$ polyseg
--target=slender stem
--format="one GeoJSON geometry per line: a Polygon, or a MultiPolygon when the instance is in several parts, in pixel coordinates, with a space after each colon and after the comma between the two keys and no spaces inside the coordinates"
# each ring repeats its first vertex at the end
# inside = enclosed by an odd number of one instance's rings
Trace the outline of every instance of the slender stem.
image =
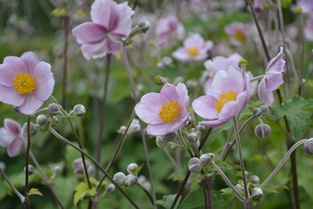
{"type": "Polygon", "coordinates": [[[245,195],[246,198],[249,198],[249,193],[247,181],[245,174],[245,169],[244,162],[242,154],[241,144],[240,141],[240,137],[238,125],[238,121],[237,121],[236,117],[233,117],[234,127],[236,138],[236,143],[238,151],[240,164],[241,168],[243,181],[244,185],[245,195]]]}
{"type": "Polygon", "coordinates": [[[148,190],[142,185],[138,182],[137,184],[145,193],[149,199],[152,204],[154,204],[154,200],[152,196],[150,194],[148,190]]]}
{"type": "Polygon", "coordinates": [[[29,189],[29,166],[28,168],[29,162],[29,156],[31,140],[30,126],[31,124],[31,117],[27,117],[27,140],[25,162],[25,195],[24,204],[27,209],[30,209],[29,201],[29,197],[28,193],[29,189]]]}
{"type": "Polygon", "coordinates": [[[213,202],[212,186],[213,180],[213,175],[209,175],[208,179],[207,180],[207,185],[208,197],[209,209],[214,209],[213,202]]]}
{"type": "Polygon", "coordinates": [[[299,31],[301,36],[300,41],[301,39],[301,47],[302,45],[301,50],[302,48],[301,53],[301,58],[300,73],[299,77],[300,83],[298,89],[298,94],[301,95],[302,95],[303,82],[302,82],[304,71],[304,63],[305,47],[305,41],[303,29],[304,28],[303,25],[303,16],[301,15],[299,19],[300,25],[300,29],[299,31]]]}
{"type": "MultiPolygon", "coordinates": [[[[151,187],[151,191],[153,199],[153,203],[154,209],[157,209],[156,202],[156,196],[155,192],[154,187],[152,172],[149,158],[147,146],[146,144],[145,133],[143,129],[142,121],[140,121],[140,128],[141,132],[142,140],[144,151],[146,162],[146,164],[149,176],[151,187]]],[[[124,43],[122,47],[123,49],[123,58],[128,75],[129,79],[131,85],[133,98],[136,104],[138,102],[136,92],[135,85],[132,77],[131,70],[127,54],[127,52],[125,44],[124,43]]]]}
{"type": "Polygon", "coordinates": [[[260,188],[261,188],[265,187],[268,182],[269,184],[269,182],[277,173],[280,169],[285,163],[288,158],[293,152],[297,147],[309,141],[308,139],[303,139],[299,141],[294,144],[288,151],[281,161],[272,172],[267,178],[260,186],[260,188]]]}
{"type": "Polygon", "coordinates": [[[257,81],[263,79],[264,75],[259,75],[261,76],[257,76],[251,79],[250,78],[250,83],[255,82],[253,81],[257,81]]]}
{"type": "Polygon", "coordinates": [[[63,29],[64,27],[64,40],[63,57],[63,70],[62,87],[62,103],[61,103],[63,107],[66,107],[66,90],[67,84],[68,66],[68,58],[67,54],[68,50],[69,34],[69,29],[70,17],[67,15],[65,15],[64,18],[63,29]]]}
{"type": "MultiPolygon", "coordinates": [[[[110,71],[111,59],[111,54],[107,54],[106,57],[106,62],[105,77],[103,94],[103,98],[101,110],[100,122],[98,136],[96,144],[96,159],[99,163],[100,162],[102,146],[102,141],[105,123],[106,109],[106,104],[108,88],[108,84],[110,71]]],[[[96,169],[96,178],[98,175],[98,169],[96,169]]]]}
{"type": "Polygon", "coordinates": [[[6,175],[4,171],[0,166],[0,171],[3,176],[9,185],[12,189],[13,191],[21,201],[24,205],[25,203],[25,198],[14,186],[11,182],[7,175],[6,175]]]}
{"type": "Polygon", "coordinates": [[[106,171],[101,165],[99,162],[98,162],[82,149],[77,146],[62,136],[50,126],[49,127],[49,131],[57,138],[68,145],[72,147],[81,153],[94,163],[108,178],[115,186],[128,201],[137,209],[139,209],[139,208],[136,204],[125,192],[113,179],[106,171]]]}

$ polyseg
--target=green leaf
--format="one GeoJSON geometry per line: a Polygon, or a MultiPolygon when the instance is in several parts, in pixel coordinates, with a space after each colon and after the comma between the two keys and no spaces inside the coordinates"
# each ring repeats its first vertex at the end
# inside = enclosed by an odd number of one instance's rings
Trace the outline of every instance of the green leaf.
{"type": "Polygon", "coordinates": [[[142,169],[144,165],[145,164],[142,164],[140,165],[135,169],[131,171],[132,174],[137,176],[138,174],[142,169]]]}
{"type": "MultiPolygon", "coordinates": [[[[162,200],[158,200],[157,199],[156,204],[165,208],[166,209],[170,209],[173,202],[176,196],[176,194],[172,195],[168,195],[162,197],[164,198],[162,200]]],[[[175,208],[177,208],[177,205],[179,204],[177,204],[175,208]]]]}
{"type": "Polygon", "coordinates": [[[292,0],[281,0],[281,6],[284,8],[288,8],[288,7],[292,2],[292,0]]]}
{"type": "Polygon", "coordinates": [[[293,132],[296,139],[301,139],[306,129],[306,127],[312,123],[310,117],[311,113],[310,108],[313,104],[312,100],[306,100],[302,97],[297,95],[294,95],[291,100],[287,101],[280,107],[276,105],[272,105],[272,111],[273,115],[277,117],[278,120],[282,120],[285,116],[293,132]]]}
{"type": "Polygon", "coordinates": [[[179,207],[179,209],[203,209],[204,207],[204,199],[203,190],[204,189],[200,188],[196,190],[188,194],[188,195],[183,201],[179,207]]]}
{"type": "Polygon", "coordinates": [[[31,188],[28,193],[29,196],[33,195],[37,195],[42,196],[42,193],[38,190],[40,189],[35,188],[31,188]]]}
{"type": "Polygon", "coordinates": [[[289,189],[287,186],[283,185],[278,185],[268,184],[263,188],[263,192],[266,193],[277,193],[277,190],[282,189],[290,190],[289,189]]]}
{"type": "Polygon", "coordinates": [[[94,196],[96,193],[96,187],[89,188],[87,184],[88,183],[83,182],[79,183],[75,188],[74,201],[74,206],[76,207],[79,201],[83,199],[86,195],[94,196]]]}

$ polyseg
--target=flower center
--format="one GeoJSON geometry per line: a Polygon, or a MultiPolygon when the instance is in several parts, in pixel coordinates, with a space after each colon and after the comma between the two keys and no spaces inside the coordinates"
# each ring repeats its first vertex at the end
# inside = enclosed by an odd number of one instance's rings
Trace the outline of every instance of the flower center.
{"type": "Polygon", "coordinates": [[[159,116],[164,123],[169,123],[175,121],[180,113],[181,107],[178,102],[177,102],[173,100],[168,102],[167,102],[163,104],[159,112],[159,116]]]}
{"type": "Polygon", "coordinates": [[[29,73],[21,72],[20,73],[16,75],[13,79],[13,87],[17,90],[19,94],[29,94],[35,90],[36,84],[35,78],[30,74],[29,73]]]}
{"type": "Polygon", "coordinates": [[[199,48],[195,46],[191,46],[193,47],[188,47],[187,50],[188,54],[193,57],[197,56],[198,54],[199,56],[199,48]]]}
{"type": "Polygon", "coordinates": [[[244,42],[246,37],[245,36],[244,32],[242,31],[237,31],[233,34],[235,35],[233,36],[235,40],[240,42],[244,42]]]}
{"type": "Polygon", "coordinates": [[[220,113],[223,108],[225,104],[231,101],[235,101],[237,97],[237,93],[231,90],[228,91],[221,94],[220,95],[218,99],[214,103],[215,110],[219,113],[220,113]]]}

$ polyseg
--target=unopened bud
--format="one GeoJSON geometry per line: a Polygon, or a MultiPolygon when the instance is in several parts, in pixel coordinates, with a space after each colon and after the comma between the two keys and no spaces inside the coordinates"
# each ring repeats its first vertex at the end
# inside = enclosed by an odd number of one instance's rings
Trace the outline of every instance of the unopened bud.
{"type": "Polygon", "coordinates": [[[253,189],[252,192],[251,196],[254,200],[258,200],[262,198],[263,196],[263,192],[261,188],[257,187],[253,189]]]}
{"type": "Polygon", "coordinates": [[[260,178],[256,175],[252,175],[250,178],[250,181],[254,184],[258,184],[260,182],[260,178]]]}
{"type": "Polygon", "coordinates": [[[109,192],[107,193],[112,193],[115,189],[115,188],[114,184],[110,184],[112,183],[108,184],[105,186],[105,191],[109,192]]]}
{"type": "MultiPolygon", "coordinates": [[[[31,124],[30,122],[30,134],[31,136],[35,136],[37,132],[37,130],[32,122],[31,124]]],[[[27,123],[25,123],[22,128],[22,135],[27,136],[28,131],[27,130],[27,123]]]]}
{"type": "Polygon", "coordinates": [[[202,165],[206,165],[212,163],[210,162],[214,162],[215,158],[215,155],[212,153],[206,153],[208,154],[203,154],[200,156],[200,160],[202,164],[202,165]]]}
{"type": "Polygon", "coordinates": [[[144,19],[143,19],[139,21],[138,26],[140,30],[144,33],[145,33],[149,30],[150,26],[150,24],[148,20],[144,19]]]}
{"type": "Polygon", "coordinates": [[[262,117],[263,116],[267,116],[270,112],[269,108],[268,107],[268,106],[262,105],[260,108],[262,117]]]}
{"type": "Polygon", "coordinates": [[[131,174],[132,173],[138,168],[138,165],[135,163],[130,163],[127,168],[127,172],[131,174]]]}
{"type": "Polygon", "coordinates": [[[124,183],[126,176],[123,172],[118,172],[114,174],[116,175],[113,176],[113,180],[119,185],[125,184],[124,183]]]}
{"type": "Polygon", "coordinates": [[[187,140],[192,143],[193,143],[197,142],[198,138],[198,135],[197,134],[192,132],[193,133],[189,133],[187,137],[187,140]]]}
{"type": "Polygon", "coordinates": [[[267,124],[260,124],[256,126],[255,131],[255,135],[262,139],[264,139],[268,137],[271,133],[271,129],[269,125],[267,124]]]}
{"type": "Polygon", "coordinates": [[[244,59],[243,59],[239,61],[238,64],[239,67],[246,66],[248,65],[248,61],[244,59]]]}
{"type": "Polygon", "coordinates": [[[60,166],[55,166],[53,169],[53,173],[56,174],[60,174],[62,170],[60,166]]]}
{"type": "MultiPolygon", "coordinates": [[[[32,175],[34,172],[34,167],[32,165],[28,165],[28,175],[32,175]]],[[[24,166],[24,172],[26,172],[26,168],[24,166]]]]}
{"type": "Polygon", "coordinates": [[[167,142],[163,141],[163,136],[158,136],[156,139],[156,143],[158,147],[165,147],[167,144],[167,142]]]}
{"type": "Polygon", "coordinates": [[[235,186],[236,190],[242,193],[243,191],[244,193],[244,187],[240,184],[236,184],[235,186]]]}
{"type": "MultiPolygon", "coordinates": [[[[79,158],[73,161],[73,168],[75,173],[82,174],[84,173],[84,167],[82,158],[79,158]]],[[[90,167],[90,163],[87,162],[89,161],[85,161],[86,167],[88,172],[88,168],[90,167]]]]}
{"type": "Polygon", "coordinates": [[[198,124],[200,125],[197,125],[197,129],[200,133],[201,132],[205,131],[206,127],[202,125],[198,124]]]}
{"type": "Polygon", "coordinates": [[[255,117],[259,117],[261,114],[261,109],[259,108],[254,108],[253,111],[253,116],[255,117]]]}
{"type": "Polygon", "coordinates": [[[74,106],[73,111],[75,115],[81,117],[79,116],[83,116],[86,112],[86,111],[85,107],[81,104],[78,104],[74,106]]]}
{"type": "Polygon", "coordinates": [[[38,115],[36,119],[36,123],[40,126],[42,126],[46,125],[47,121],[47,116],[42,114],[38,115]]]}
{"type": "Polygon", "coordinates": [[[136,176],[132,174],[128,174],[125,179],[125,185],[129,186],[133,185],[137,183],[137,178],[138,180],[137,176],[136,176]]]}
{"type": "Polygon", "coordinates": [[[162,85],[168,82],[167,81],[164,77],[161,76],[161,75],[157,75],[156,77],[155,75],[155,81],[157,85],[162,85]]]}
{"type": "Polygon", "coordinates": [[[55,103],[51,103],[48,107],[48,112],[53,115],[55,115],[59,114],[60,110],[60,109],[59,105],[55,103]]]}
{"type": "Polygon", "coordinates": [[[0,169],[5,170],[6,167],[4,162],[0,161],[0,169]]]}
{"type": "Polygon", "coordinates": [[[175,132],[171,132],[163,136],[163,141],[166,142],[170,142],[175,140],[177,136],[177,133],[175,132]]]}
{"type": "Polygon", "coordinates": [[[190,159],[188,164],[188,168],[191,172],[195,173],[199,173],[202,169],[202,165],[200,159],[195,157],[194,157],[190,159]]]}
{"type": "Polygon", "coordinates": [[[303,149],[304,151],[310,154],[313,154],[313,138],[309,139],[305,144],[304,142],[303,149]]]}

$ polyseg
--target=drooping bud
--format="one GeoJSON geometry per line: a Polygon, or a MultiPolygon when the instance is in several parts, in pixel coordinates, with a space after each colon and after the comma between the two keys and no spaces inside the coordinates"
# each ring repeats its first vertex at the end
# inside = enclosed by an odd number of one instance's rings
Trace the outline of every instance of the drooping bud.
{"type": "Polygon", "coordinates": [[[197,142],[198,138],[198,135],[196,133],[192,132],[193,133],[189,133],[187,137],[187,140],[192,143],[193,143],[197,142]]]}
{"type": "Polygon", "coordinates": [[[202,165],[200,159],[196,157],[192,157],[189,161],[188,165],[188,169],[192,172],[195,173],[199,173],[202,169],[202,165]]]}
{"type": "Polygon", "coordinates": [[[138,179],[137,176],[136,176],[132,174],[128,174],[125,179],[125,185],[130,186],[136,184],[138,179]]]}
{"type": "Polygon", "coordinates": [[[206,165],[212,163],[210,162],[214,162],[215,159],[215,155],[212,153],[205,153],[207,154],[203,154],[200,156],[200,160],[202,164],[202,165],[206,165]]]}
{"type": "Polygon", "coordinates": [[[269,108],[268,107],[268,106],[262,105],[260,108],[262,117],[263,116],[267,116],[270,112],[269,108]]]}
{"type": "Polygon", "coordinates": [[[135,163],[130,163],[127,167],[127,172],[131,174],[138,168],[138,165],[135,163]]]}
{"type": "Polygon", "coordinates": [[[175,140],[177,136],[177,133],[175,132],[171,132],[163,136],[163,141],[166,142],[170,142],[175,140]]]}
{"type": "Polygon", "coordinates": [[[110,184],[112,183],[105,185],[105,191],[109,193],[112,193],[115,189],[115,188],[114,184],[110,184]]]}
{"type": "Polygon", "coordinates": [[[75,115],[81,117],[79,116],[83,116],[86,112],[86,111],[85,107],[81,104],[78,104],[74,106],[73,111],[75,115]]]}
{"type": "Polygon", "coordinates": [[[144,33],[145,33],[149,30],[150,26],[150,25],[149,21],[145,19],[141,19],[138,24],[139,29],[144,33]]]}
{"type": "Polygon", "coordinates": [[[313,138],[309,139],[305,144],[304,142],[303,149],[304,151],[310,154],[313,154],[313,138]]]}
{"type": "Polygon", "coordinates": [[[260,178],[256,175],[252,175],[250,178],[251,183],[256,184],[258,184],[260,182],[260,178]]]}
{"type": "MultiPolygon", "coordinates": [[[[34,167],[32,165],[28,165],[28,175],[32,175],[34,172],[34,167]]],[[[26,172],[26,168],[24,166],[24,172],[26,172]]]]}
{"type": "MultiPolygon", "coordinates": [[[[35,136],[37,133],[37,129],[36,129],[34,124],[31,122],[30,125],[30,134],[31,136],[35,136]]],[[[22,128],[22,131],[21,132],[23,136],[27,136],[28,131],[27,130],[27,123],[25,123],[22,128]]]]}
{"type": "Polygon", "coordinates": [[[59,105],[55,103],[51,103],[48,107],[48,111],[51,115],[55,115],[59,114],[60,110],[60,109],[59,105]]]}
{"type": "Polygon", "coordinates": [[[124,183],[126,176],[123,172],[118,172],[114,174],[116,175],[113,176],[113,180],[119,185],[125,184],[124,183]]]}
{"type": "Polygon", "coordinates": [[[258,200],[262,198],[263,196],[263,192],[261,188],[257,187],[253,189],[252,192],[251,196],[254,200],[258,200]]]}
{"type": "Polygon", "coordinates": [[[40,126],[42,126],[46,125],[47,121],[47,116],[42,114],[38,115],[36,119],[36,123],[40,126]]]}
{"type": "Polygon", "coordinates": [[[262,139],[264,139],[268,137],[268,135],[269,137],[271,133],[271,129],[269,125],[267,124],[260,124],[256,126],[255,131],[255,135],[262,139]]]}

